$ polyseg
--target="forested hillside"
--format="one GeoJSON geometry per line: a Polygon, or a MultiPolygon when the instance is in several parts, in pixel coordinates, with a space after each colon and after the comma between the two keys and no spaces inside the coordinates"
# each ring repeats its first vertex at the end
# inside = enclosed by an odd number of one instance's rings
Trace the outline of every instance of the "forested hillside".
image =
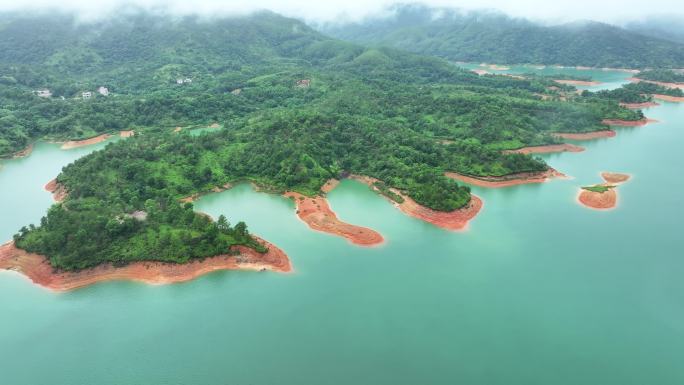
{"type": "Polygon", "coordinates": [[[373,176],[400,190],[424,206],[447,212],[469,204],[470,191],[444,176],[446,170],[489,177],[547,169],[543,161],[521,154],[509,154],[501,151],[557,142],[551,133],[603,130],[602,118],[639,120],[643,114],[620,107],[615,98],[575,95],[574,89],[540,77],[523,79],[501,76],[479,76],[438,58],[419,56],[388,48],[369,48],[325,37],[300,22],[265,12],[245,17],[201,21],[191,18],[175,19],[146,15],[94,25],[74,25],[71,20],[13,19],[3,22],[2,61],[0,150],[6,155],[42,137],[72,138],[125,129],[135,129],[136,136],[110,145],[66,167],[56,180],[70,193],[64,202],[53,207],[38,227],[26,227],[15,237],[19,247],[50,256],[54,266],[75,270],[106,261],[121,263],[144,259],[181,262],[209,255],[231,244],[255,245],[244,225],[211,224],[180,202],[180,198],[240,180],[249,180],[276,192],[291,190],[314,196],[327,179],[351,173],[373,176]],[[195,136],[174,128],[219,122],[224,128],[217,133],[195,136]],[[107,86],[111,93],[82,100],[80,92],[107,86]],[[40,97],[32,91],[50,88],[52,97],[40,97]],[[135,212],[147,214],[145,220],[136,220],[135,212]]]}
{"type": "Polygon", "coordinates": [[[670,67],[684,67],[684,44],[644,35],[606,24],[591,22],[580,22],[555,26],[544,26],[522,19],[514,19],[501,14],[482,12],[466,13],[458,10],[431,8],[421,5],[396,5],[391,10],[392,16],[371,18],[359,23],[330,24],[321,28],[324,32],[341,39],[364,44],[394,47],[421,54],[433,55],[456,61],[514,64],[526,63],[619,68],[670,67]]]}

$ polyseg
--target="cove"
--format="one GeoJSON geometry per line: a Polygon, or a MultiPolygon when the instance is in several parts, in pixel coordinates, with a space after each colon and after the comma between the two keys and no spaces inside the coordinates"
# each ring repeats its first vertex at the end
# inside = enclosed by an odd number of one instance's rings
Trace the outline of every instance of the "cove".
{"type": "MultiPolygon", "coordinates": [[[[247,221],[250,230],[282,248],[292,259],[294,273],[246,272],[217,272],[183,284],[152,286],[128,282],[109,282],[62,294],[51,293],[13,272],[0,272],[0,382],[10,384],[355,384],[651,384],[680,385],[684,380],[681,358],[684,354],[684,262],[681,256],[682,181],[684,104],[664,103],[644,112],[659,123],[633,128],[616,128],[616,137],[581,142],[585,152],[542,155],[546,162],[572,178],[499,189],[472,188],[486,203],[465,232],[449,232],[405,215],[361,183],[347,179],[329,195],[330,206],[342,220],[381,232],[386,242],[372,249],[355,246],[341,238],[310,230],[295,214],[294,203],[280,196],[254,192],[248,184],[200,198],[195,208],[214,216],[225,214],[231,222],[247,221]],[[577,187],[595,183],[603,170],[632,174],[630,182],[621,187],[618,209],[602,212],[585,209],[575,202],[577,187]]],[[[43,187],[64,165],[97,148],[87,147],[63,152],[57,145],[39,143],[28,158],[0,161],[0,234],[5,241],[21,226],[38,220],[53,201],[43,187]]]]}

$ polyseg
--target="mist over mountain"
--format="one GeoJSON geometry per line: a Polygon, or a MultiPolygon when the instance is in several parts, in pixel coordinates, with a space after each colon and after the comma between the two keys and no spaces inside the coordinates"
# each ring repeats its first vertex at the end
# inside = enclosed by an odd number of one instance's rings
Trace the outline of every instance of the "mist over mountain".
{"type": "Polygon", "coordinates": [[[469,11],[430,7],[418,4],[392,6],[390,16],[370,17],[361,22],[325,24],[320,28],[323,32],[342,39],[364,44],[395,47],[417,53],[440,56],[450,60],[501,63],[511,64],[520,63],[554,64],[576,66],[640,68],[647,67],[684,67],[684,45],[656,37],[648,36],[605,23],[582,21],[549,26],[495,12],[479,11],[469,11]]]}
{"type": "Polygon", "coordinates": [[[658,38],[670,40],[679,43],[684,43],[684,20],[681,16],[667,15],[659,15],[655,16],[650,16],[637,20],[626,23],[624,28],[642,34],[658,38]]]}

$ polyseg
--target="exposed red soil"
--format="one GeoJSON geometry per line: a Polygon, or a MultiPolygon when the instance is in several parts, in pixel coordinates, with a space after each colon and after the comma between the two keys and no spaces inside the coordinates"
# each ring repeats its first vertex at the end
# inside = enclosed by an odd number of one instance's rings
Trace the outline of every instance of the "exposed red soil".
{"type": "Polygon", "coordinates": [[[513,150],[506,150],[502,152],[507,154],[512,153],[530,154],[535,153],[547,153],[570,152],[581,152],[585,150],[583,147],[571,144],[562,143],[564,144],[547,145],[537,146],[524,147],[519,149],[513,150]]]}
{"type": "Polygon", "coordinates": [[[287,272],[291,271],[290,261],[285,253],[275,246],[257,237],[258,242],[263,243],[268,249],[267,253],[262,254],[244,246],[237,246],[233,249],[239,251],[240,255],[221,255],[205,259],[201,261],[195,261],[182,264],[155,262],[137,262],[121,267],[115,267],[110,264],[104,264],[97,267],[76,272],[56,272],[44,256],[27,252],[16,247],[12,241],[0,246],[0,269],[13,270],[21,273],[28,277],[34,283],[56,291],[68,291],[104,281],[125,280],[135,281],[151,284],[167,284],[188,281],[205,274],[220,270],[269,270],[281,272],[287,272]]]}
{"type": "Polygon", "coordinates": [[[612,137],[616,136],[616,132],[612,130],[600,130],[602,131],[597,131],[581,133],[553,133],[552,135],[559,138],[573,140],[579,140],[577,141],[586,140],[591,140],[601,138],[605,138],[612,137]]]}
{"type": "Polygon", "coordinates": [[[174,133],[178,133],[178,132],[182,131],[183,128],[179,126],[177,126],[173,131],[174,133]]]}
{"type": "Polygon", "coordinates": [[[554,81],[561,84],[577,86],[593,86],[601,84],[601,82],[595,81],[570,80],[568,79],[554,79],[554,81]]]}
{"type": "Polygon", "coordinates": [[[537,183],[542,183],[547,181],[552,178],[565,177],[565,175],[550,167],[548,170],[540,172],[531,172],[511,174],[499,177],[476,177],[464,175],[453,172],[444,173],[447,177],[469,184],[481,187],[494,188],[498,188],[524,184],[537,183]]]}
{"type": "Polygon", "coordinates": [[[631,109],[639,109],[652,107],[659,106],[659,104],[655,102],[645,102],[643,103],[620,103],[621,106],[631,109]]]}
{"type": "Polygon", "coordinates": [[[329,193],[331,191],[336,187],[337,187],[340,182],[339,180],[335,179],[330,179],[321,187],[321,191],[325,193],[329,193]]]}
{"type": "Polygon", "coordinates": [[[651,123],[656,123],[658,120],[644,118],[640,120],[635,121],[631,121],[615,119],[606,119],[602,120],[602,124],[613,126],[633,127],[642,126],[651,123]]]}
{"type": "Polygon", "coordinates": [[[601,175],[606,183],[599,184],[603,186],[612,187],[607,191],[602,193],[589,191],[581,188],[577,198],[580,203],[585,206],[594,209],[603,210],[615,208],[617,204],[618,196],[617,186],[629,180],[631,176],[626,174],[607,172],[602,172],[601,175]]]}
{"type": "Polygon", "coordinates": [[[603,193],[594,192],[583,189],[581,189],[578,195],[578,201],[583,205],[590,208],[595,209],[602,210],[611,209],[616,207],[617,201],[617,191],[613,188],[603,193]]]}
{"type": "MultiPolygon", "coordinates": [[[[396,189],[392,189],[392,192],[401,196],[405,202],[399,203],[392,201],[393,204],[403,212],[408,215],[432,224],[443,229],[455,231],[465,229],[470,221],[476,216],[483,207],[483,203],[481,199],[475,195],[471,195],[471,200],[466,207],[449,212],[436,211],[421,205],[416,202],[396,189]]],[[[373,184],[379,180],[368,176],[350,175],[349,178],[354,179],[366,184],[373,189],[377,191],[373,184]]]]}
{"type": "Polygon", "coordinates": [[[606,172],[602,172],[601,175],[604,180],[608,183],[613,184],[618,184],[623,183],[629,180],[630,179],[630,175],[626,174],[616,173],[606,172]]]}
{"type": "Polygon", "coordinates": [[[209,191],[203,192],[199,192],[186,197],[180,199],[180,202],[185,203],[191,203],[198,199],[202,196],[209,193],[216,193],[224,191],[229,189],[233,187],[232,183],[227,183],[222,186],[216,186],[209,191]]]}
{"type": "Polygon", "coordinates": [[[675,102],[684,102],[684,97],[677,97],[668,95],[654,94],[653,93],[653,98],[664,101],[675,102]]]}
{"type": "Polygon", "coordinates": [[[628,79],[631,82],[636,83],[643,82],[655,84],[668,88],[676,89],[680,89],[684,90],[684,83],[673,83],[654,81],[641,79],[633,77],[628,79]]]}
{"type": "Polygon", "coordinates": [[[124,130],[120,131],[120,137],[123,138],[128,138],[134,136],[135,134],[134,130],[124,130]]]}
{"type": "Polygon", "coordinates": [[[378,233],[371,229],[346,223],[339,220],[336,215],[330,208],[327,201],[324,197],[319,197],[311,198],[295,192],[286,192],[283,196],[293,198],[296,204],[298,217],[303,221],[312,229],[323,232],[344,237],[352,243],[364,246],[371,246],[380,244],[384,241],[383,237],[378,233]]]}
{"type": "Polygon", "coordinates": [[[108,134],[104,134],[91,138],[83,140],[73,141],[67,141],[60,147],[64,150],[66,150],[86,146],[96,144],[106,140],[111,136],[108,134]]]}
{"type": "Polygon", "coordinates": [[[57,202],[61,202],[68,196],[68,192],[64,186],[59,184],[55,178],[48,182],[44,187],[45,190],[53,194],[53,199],[57,202]]]}
{"type": "Polygon", "coordinates": [[[11,155],[11,158],[18,158],[25,157],[29,155],[30,155],[33,150],[33,144],[31,144],[26,147],[26,148],[11,155]]]}

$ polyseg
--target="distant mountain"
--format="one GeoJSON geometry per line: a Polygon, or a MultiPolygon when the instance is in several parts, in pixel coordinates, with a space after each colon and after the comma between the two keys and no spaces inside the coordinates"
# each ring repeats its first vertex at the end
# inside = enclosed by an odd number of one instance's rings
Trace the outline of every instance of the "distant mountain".
{"type": "Polygon", "coordinates": [[[653,16],[637,21],[631,22],[625,25],[626,29],[645,35],[668,40],[679,43],[684,43],[684,24],[682,21],[682,16],[673,16],[662,15],[658,16],[653,16]]]}
{"type": "Polygon", "coordinates": [[[554,26],[543,26],[524,19],[518,19],[491,12],[466,12],[450,9],[428,7],[421,5],[399,5],[392,8],[393,16],[367,19],[360,23],[330,24],[320,27],[323,32],[344,40],[371,45],[386,45],[418,53],[440,56],[450,60],[514,64],[523,63],[555,64],[577,66],[638,68],[649,67],[680,67],[684,65],[684,44],[644,35],[618,27],[596,22],[578,22],[554,26]]]}

